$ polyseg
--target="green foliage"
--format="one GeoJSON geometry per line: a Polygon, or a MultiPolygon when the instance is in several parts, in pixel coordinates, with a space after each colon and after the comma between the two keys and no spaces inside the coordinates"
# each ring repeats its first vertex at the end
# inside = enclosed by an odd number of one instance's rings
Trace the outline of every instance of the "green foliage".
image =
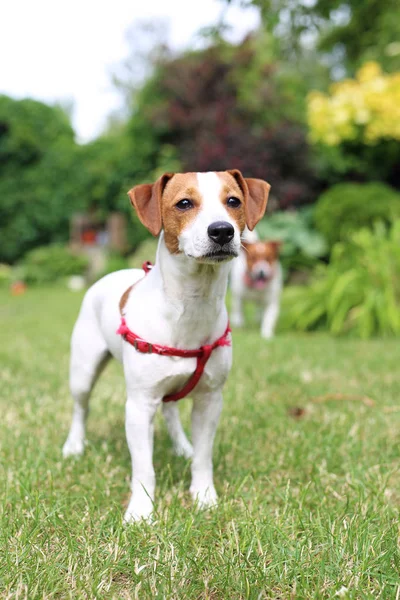
{"type": "Polygon", "coordinates": [[[252,115],[258,128],[265,127],[271,127],[284,120],[295,123],[305,122],[305,102],[310,83],[303,73],[294,65],[289,62],[280,61],[276,46],[276,41],[269,33],[261,31],[244,42],[241,46],[230,49],[228,56],[234,66],[228,79],[235,84],[237,92],[236,101],[241,109],[252,115]]]}
{"type": "Polygon", "coordinates": [[[378,60],[386,70],[393,71],[400,69],[400,6],[398,0],[315,0],[311,3],[307,0],[220,0],[227,4],[253,5],[260,9],[263,28],[275,37],[281,54],[287,58],[298,59],[299,65],[310,44],[315,54],[325,55],[331,67],[345,68],[350,74],[367,60],[378,60]]]}
{"type": "Polygon", "coordinates": [[[7,171],[8,167],[14,164],[27,167],[37,163],[47,154],[49,146],[57,145],[62,141],[72,144],[74,136],[68,117],[60,107],[56,106],[51,107],[31,99],[17,100],[1,95],[0,100],[0,167],[2,172],[7,171]]]}
{"type": "Polygon", "coordinates": [[[257,230],[262,239],[277,240],[284,241],[280,253],[283,266],[286,271],[292,271],[300,269],[313,267],[316,263],[318,259],[326,255],[327,251],[327,245],[322,235],[316,231],[313,225],[313,210],[310,206],[294,211],[276,212],[266,216],[257,226],[257,230]]]}
{"type": "Polygon", "coordinates": [[[9,265],[3,264],[0,263],[0,287],[4,287],[8,286],[11,282],[12,278],[12,269],[9,265]]]}
{"type": "Polygon", "coordinates": [[[397,220],[389,230],[381,222],[375,226],[373,231],[362,229],[352,234],[347,242],[339,242],[333,248],[330,265],[320,266],[316,273],[315,280],[308,286],[288,289],[286,295],[287,307],[284,326],[302,331],[323,328],[335,335],[349,333],[362,338],[369,338],[375,335],[389,336],[400,335],[400,220],[397,220]]]}
{"type": "MultiPolygon", "coordinates": [[[[361,2],[357,0],[347,0],[339,5],[336,0],[317,0],[316,5],[312,8],[328,20],[319,41],[319,50],[334,55],[336,50],[340,47],[345,51],[344,62],[349,72],[353,72],[364,62],[370,60],[377,60],[389,71],[400,70],[400,47],[399,43],[400,33],[400,3],[396,0],[365,0],[361,2]],[[335,12],[342,17],[333,25],[329,21],[335,12]]],[[[343,61],[342,56],[338,60],[343,61]]]]}
{"type": "Polygon", "coordinates": [[[77,212],[82,212],[94,207],[99,215],[105,218],[111,210],[126,213],[128,225],[128,241],[133,248],[149,235],[135,215],[126,193],[134,184],[153,180],[162,169],[180,169],[172,147],[167,145],[148,155],[147,144],[155,148],[149,131],[135,131],[133,136],[123,128],[84,146],[75,145],[73,132],[67,117],[59,107],[51,107],[32,100],[14,100],[5,96],[0,97],[0,261],[12,263],[21,258],[29,249],[50,243],[62,243],[68,241],[70,217],[77,212]]]}
{"type": "MultiPolygon", "coordinates": [[[[138,164],[132,158],[135,154],[131,141],[124,130],[100,138],[84,146],[78,148],[75,155],[74,170],[74,182],[79,199],[79,210],[83,211],[90,207],[95,207],[98,215],[105,219],[110,212],[117,211],[126,215],[128,244],[132,247],[136,247],[148,234],[141,224],[133,210],[127,194],[133,184],[142,182],[141,175],[138,170],[138,164]]],[[[150,174],[146,177],[151,180],[150,174]]]]}
{"type": "Polygon", "coordinates": [[[59,245],[50,245],[32,250],[26,254],[23,260],[17,267],[19,277],[29,284],[37,284],[52,283],[64,277],[71,275],[80,275],[84,274],[88,266],[88,257],[74,253],[66,247],[59,245]]]}
{"type": "Polygon", "coordinates": [[[28,248],[54,241],[62,241],[68,238],[69,225],[68,221],[77,199],[72,190],[73,181],[71,171],[73,166],[75,146],[72,129],[65,114],[57,107],[51,107],[32,100],[13,100],[1,95],[0,103],[0,259],[10,263],[19,258],[28,248]]]}
{"type": "Polygon", "coordinates": [[[383,181],[396,188],[400,186],[399,171],[400,159],[399,142],[395,140],[385,140],[370,144],[359,142],[345,141],[336,146],[331,146],[318,142],[313,145],[312,160],[315,168],[319,175],[320,180],[331,186],[344,181],[357,181],[366,182],[383,181]]]}
{"type": "Polygon", "coordinates": [[[372,227],[375,221],[380,220],[390,225],[394,218],[400,217],[400,194],[385,184],[377,182],[365,184],[345,183],[335,185],[322,194],[315,207],[314,217],[316,228],[324,235],[330,246],[336,242],[344,239],[352,232],[362,227],[372,227]]]}

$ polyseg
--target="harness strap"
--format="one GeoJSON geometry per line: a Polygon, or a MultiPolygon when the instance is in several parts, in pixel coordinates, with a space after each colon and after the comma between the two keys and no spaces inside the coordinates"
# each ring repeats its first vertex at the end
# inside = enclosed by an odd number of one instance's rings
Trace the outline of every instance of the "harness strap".
{"type": "MultiPolygon", "coordinates": [[[[167,395],[163,398],[163,402],[177,401],[188,395],[195,387],[199,381],[204,371],[206,365],[214,349],[221,346],[230,346],[231,342],[229,338],[230,328],[229,321],[223,335],[212,344],[204,345],[197,349],[187,350],[156,344],[152,344],[144,340],[139,336],[130,330],[122,313],[121,308],[121,323],[119,328],[116,333],[120,335],[139,352],[144,353],[156,354],[164,356],[175,356],[185,358],[196,358],[197,362],[195,371],[181,390],[175,393],[167,395]]],[[[130,286],[122,296],[120,304],[124,305],[133,286],[130,286]],[[125,301],[122,304],[122,297],[125,301]]],[[[146,274],[150,271],[152,267],[151,263],[147,262],[143,264],[143,269],[146,274]]]]}
{"type": "Polygon", "coordinates": [[[189,394],[195,387],[199,381],[204,371],[207,362],[211,355],[213,348],[210,346],[203,346],[203,354],[197,357],[197,362],[195,371],[181,390],[175,393],[164,396],[163,402],[177,401],[183,398],[189,394]]]}

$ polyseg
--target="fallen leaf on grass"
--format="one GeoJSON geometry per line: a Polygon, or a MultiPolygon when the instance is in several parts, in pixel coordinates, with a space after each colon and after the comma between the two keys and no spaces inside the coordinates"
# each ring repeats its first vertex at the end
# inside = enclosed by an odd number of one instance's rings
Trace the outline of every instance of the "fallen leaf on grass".
{"type": "Polygon", "coordinates": [[[306,412],[306,409],[301,407],[289,407],[287,411],[289,416],[290,416],[295,419],[299,419],[305,416],[306,412]]]}

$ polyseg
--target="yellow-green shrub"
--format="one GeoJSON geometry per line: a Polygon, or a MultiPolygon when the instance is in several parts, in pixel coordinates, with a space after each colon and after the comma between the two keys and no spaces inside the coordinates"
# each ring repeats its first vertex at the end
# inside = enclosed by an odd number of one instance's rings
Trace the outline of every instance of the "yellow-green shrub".
{"type": "Polygon", "coordinates": [[[385,139],[400,140],[400,73],[386,74],[382,72],[380,66],[375,62],[367,62],[357,73],[355,79],[347,79],[331,85],[329,94],[313,91],[308,95],[308,121],[310,129],[310,138],[312,142],[319,142],[333,147],[345,141],[360,141],[366,144],[373,144],[385,139]]]}

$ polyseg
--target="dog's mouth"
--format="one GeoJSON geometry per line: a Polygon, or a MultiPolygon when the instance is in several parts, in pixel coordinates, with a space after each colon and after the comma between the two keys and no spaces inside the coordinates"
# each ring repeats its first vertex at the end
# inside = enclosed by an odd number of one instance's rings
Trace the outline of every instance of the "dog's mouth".
{"type": "Polygon", "coordinates": [[[252,287],[254,287],[256,289],[264,289],[268,283],[269,280],[267,279],[255,279],[257,280],[253,280],[252,287]]]}
{"type": "Polygon", "coordinates": [[[217,251],[213,251],[197,257],[191,256],[199,262],[211,264],[209,263],[219,263],[228,261],[238,256],[238,254],[232,250],[219,250],[217,251]]]}

